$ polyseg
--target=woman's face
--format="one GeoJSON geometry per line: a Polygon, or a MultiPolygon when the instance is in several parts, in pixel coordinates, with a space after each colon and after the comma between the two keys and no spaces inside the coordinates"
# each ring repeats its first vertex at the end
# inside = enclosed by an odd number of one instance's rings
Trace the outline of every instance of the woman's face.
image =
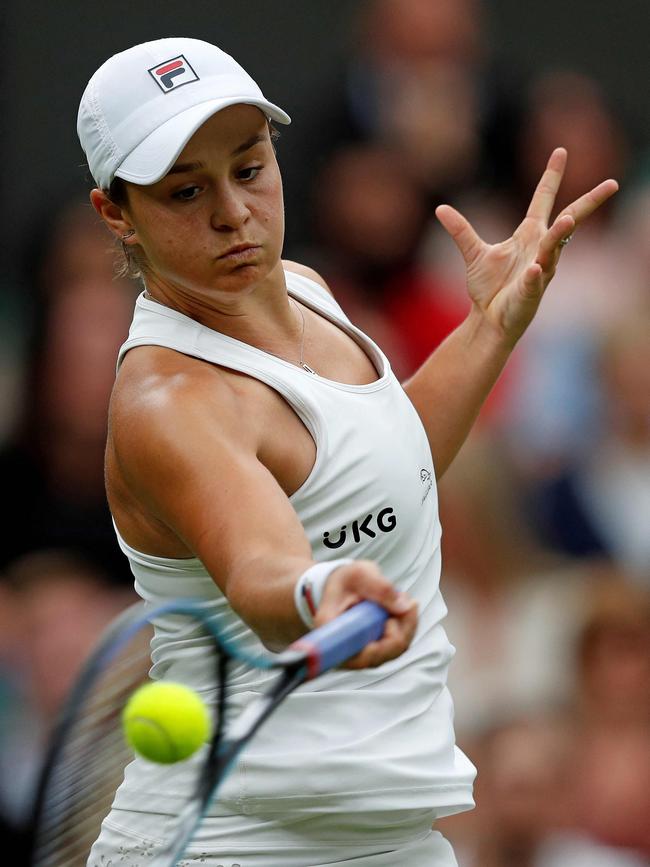
{"type": "Polygon", "coordinates": [[[147,186],[128,184],[128,204],[125,209],[136,234],[132,237],[140,246],[147,260],[146,276],[148,285],[159,284],[196,297],[214,296],[215,290],[226,297],[238,295],[262,282],[279,262],[283,243],[284,219],[281,178],[265,116],[257,107],[242,104],[229,107],[210,117],[192,137],[167,175],[157,183],[147,186]],[[233,247],[247,245],[247,250],[230,252],[233,247]]]}

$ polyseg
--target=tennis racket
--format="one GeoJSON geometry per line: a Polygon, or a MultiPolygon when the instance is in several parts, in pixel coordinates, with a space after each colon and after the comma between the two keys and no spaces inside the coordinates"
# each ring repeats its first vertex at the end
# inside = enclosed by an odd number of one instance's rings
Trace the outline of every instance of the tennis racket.
{"type": "Polygon", "coordinates": [[[251,656],[222,634],[208,608],[198,600],[180,600],[147,611],[143,602],[132,606],[111,624],[88,659],[68,699],[52,737],[39,782],[33,817],[33,867],[86,867],[88,855],[124,775],[124,767],[135,758],[122,733],[121,712],[132,692],[149,678],[152,657],[156,661],[153,624],[171,624],[182,632],[182,646],[191,651],[198,649],[206,681],[200,692],[214,705],[215,721],[211,740],[201,754],[186,761],[189,779],[187,800],[168,833],[163,847],[154,852],[150,867],[173,867],[182,855],[221,783],[243,748],[283,699],[301,684],[341,664],[382,635],[388,612],[374,603],[365,600],[291,645],[278,655],[251,656]],[[236,680],[245,665],[260,670],[263,690],[232,720],[229,680],[236,680]]]}

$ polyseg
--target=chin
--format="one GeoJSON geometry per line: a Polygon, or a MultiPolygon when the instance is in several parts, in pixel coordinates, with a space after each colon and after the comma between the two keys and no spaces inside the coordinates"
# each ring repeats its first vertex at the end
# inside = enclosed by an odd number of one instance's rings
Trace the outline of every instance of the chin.
{"type": "Polygon", "coordinates": [[[264,280],[271,271],[265,263],[250,262],[248,263],[242,263],[230,268],[228,272],[215,275],[209,283],[215,290],[232,293],[241,292],[249,288],[252,288],[264,280]]]}

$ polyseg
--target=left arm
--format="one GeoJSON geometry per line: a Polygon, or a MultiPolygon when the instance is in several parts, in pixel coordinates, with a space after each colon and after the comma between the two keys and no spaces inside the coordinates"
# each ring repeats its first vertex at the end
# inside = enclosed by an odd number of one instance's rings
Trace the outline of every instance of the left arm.
{"type": "Polygon", "coordinates": [[[548,223],[565,167],[567,155],[562,147],[553,152],[532,199],[526,216],[511,238],[498,244],[490,245],[481,240],[469,223],[459,212],[447,205],[436,208],[436,215],[463,255],[467,270],[467,284],[472,306],[469,316],[436,350],[404,386],[422,420],[430,443],[437,477],[441,477],[461,447],[515,345],[534,317],[546,287],[554,275],[562,247],[580,223],[617,191],[619,185],[613,180],[605,181],[564,209],[549,228],[548,223]]]}

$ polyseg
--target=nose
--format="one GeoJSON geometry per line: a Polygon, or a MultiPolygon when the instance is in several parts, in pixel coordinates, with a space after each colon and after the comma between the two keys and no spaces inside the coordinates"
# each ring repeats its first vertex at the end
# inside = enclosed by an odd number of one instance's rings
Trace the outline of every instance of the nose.
{"type": "Polygon", "coordinates": [[[212,211],[211,220],[212,228],[220,232],[228,232],[239,229],[249,218],[250,212],[245,200],[245,191],[233,184],[222,184],[215,192],[215,199],[212,211]]]}

